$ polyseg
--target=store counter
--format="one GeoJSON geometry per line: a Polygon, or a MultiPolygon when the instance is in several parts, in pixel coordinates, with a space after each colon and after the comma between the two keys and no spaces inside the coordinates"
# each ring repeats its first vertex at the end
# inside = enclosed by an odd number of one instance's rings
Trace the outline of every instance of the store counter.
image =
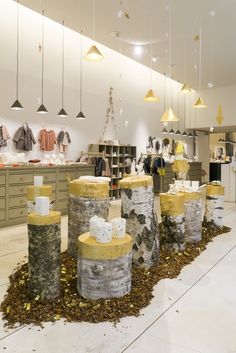
{"type": "Polygon", "coordinates": [[[71,165],[53,166],[49,167],[45,166],[35,166],[13,167],[5,167],[0,169],[0,227],[3,227],[18,224],[26,222],[27,218],[27,188],[29,185],[33,185],[34,180],[34,176],[38,175],[43,176],[44,184],[52,185],[53,193],[53,198],[55,201],[55,209],[63,214],[67,214],[68,202],[68,179],[75,179],[83,175],[94,175],[96,166],[87,164],[73,164],[71,165]]]}

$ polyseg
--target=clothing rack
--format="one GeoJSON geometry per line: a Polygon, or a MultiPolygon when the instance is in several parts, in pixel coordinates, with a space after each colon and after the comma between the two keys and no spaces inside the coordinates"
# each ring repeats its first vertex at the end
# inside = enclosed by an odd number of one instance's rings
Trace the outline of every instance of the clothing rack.
{"type": "MultiPolygon", "coordinates": [[[[163,168],[163,154],[161,153],[141,153],[141,159],[144,156],[158,157],[161,158],[161,168],[163,168]]],[[[160,192],[163,192],[163,175],[160,175],[160,192]]]]}

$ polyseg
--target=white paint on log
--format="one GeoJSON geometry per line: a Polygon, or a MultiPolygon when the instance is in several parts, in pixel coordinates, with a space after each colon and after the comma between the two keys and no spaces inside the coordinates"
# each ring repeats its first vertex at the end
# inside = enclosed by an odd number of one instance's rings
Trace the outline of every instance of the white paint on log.
{"type": "Polygon", "coordinates": [[[185,209],[185,239],[187,243],[198,243],[202,238],[202,199],[198,199],[200,200],[191,200],[185,201],[184,205],[185,209]]]}

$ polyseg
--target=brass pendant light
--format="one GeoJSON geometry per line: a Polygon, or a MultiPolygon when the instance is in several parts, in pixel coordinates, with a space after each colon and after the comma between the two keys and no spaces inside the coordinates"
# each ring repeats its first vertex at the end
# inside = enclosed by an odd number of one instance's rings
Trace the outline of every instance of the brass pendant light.
{"type": "Polygon", "coordinates": [[[104,57],[97,47],[96,48],[95,41],[95,0],[93,0],[93,39],[94,43],[89,49],[84,57],[85,60],[88,61],[94,62],[98,61],[102,61],[104,58],[104,57]]]}
{"type": "Polygon", "coordinates": [[[64,20],[62,23],[62,55],[62,79],[61,88],[62,90],[61,95],[62,107],[58,114],[57,115],[61,117],[66,117],[68,116],[64,108],[64,20]]]}
{"type": "MultiPolygon", "coordinates": [[[[168,37],[169,43],[168,41],[169,47],[169,81],[171,84],[171,65],[172,67],[171,60],[171,26],[172,22],[171,0],[169,0],[169,33],[168,37]]],[[[172,108],[173,107],[171,107],[167,109],[162,116],[161,119],[162,122],[172,122],[179,121],[179,119],[174,112],[172,108]]],[[[171,88],[170,97],[172,102],[173,97],[172,96],[172,86],[171,88]]]]}
{"type": "Polygon", "coordinates": [[[16,36],[17,34],[16,43],[16,81],[16,99],[12,105],[11,104],[11,109],[15,110],[19,110],[23,109],[23,107],[19,100],[19,0],[17,0],[17,27],[16,36]]]}
{"type": "Polygon", "coordinates": [[[151,12],[150,27],[150,47],[150,85],[151,87],[147,92],[144,98],[144,101],[147,102],[158,102],[159,100],[159,99],[155,94],[152,87],[152,83],[153,65],[153,56],[152,35],[152,14],[151,12]]]}
{"type": "Polygon", "coordinates": [[[78,119],[82,120],[86,119],[86,118],[82,111],[82,102],[83,104],[82,100],[83,98],[82,94],[83,84],[82,78],[83,80],[82,71],[82,49],[83,51],[82,44],[82,30],[81,30],[80,47],[80,111],[76,117],[78,119]]]}
{"type": "Polygon", "coordinates": [[[196,51],[196,44],[199,40],[199,60],[198,85],[198,93],[199,97],[196,100],[193,105],[194,108],[199,109],[203,108],[207,108],[207,106],[204,102],[202,98],[200,97],[201,81],[202,62],[202,52],[201,54],[202,48],[202,36],[201,25],[200,23],[200,28],[199,37],[197,34],[194,38],[195,42],[195,53],[196,51]]]}
{"type": "Polygon", "coordinates": [[[183,93],[187,93],[187,94],[191,93],[191,89],[185,82],[182,86],[181,91],[183,93]]]}
{"type": "Polygon", "coordinates": [[[41,104],[37,111],[37,113],[42,114],[44,114],[49,113],[44,105],[44,101],[43,103],[44,97],[44,10],[42,10],[42,37],[41,54],[42,64],[41,81],[41,104]]]}

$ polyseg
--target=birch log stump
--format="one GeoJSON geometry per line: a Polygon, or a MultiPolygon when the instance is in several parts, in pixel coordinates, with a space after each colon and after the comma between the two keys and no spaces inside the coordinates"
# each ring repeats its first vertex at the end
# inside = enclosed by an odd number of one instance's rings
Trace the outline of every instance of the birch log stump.
{"type": "Polygon", "coordinates": [[[162,241],[165,246],[176,251],[183,251],[185,248],[185,225],[184,202],[184,194],[180,193],[176,194],[170,194],[164,193],[160,195],[160,200],[161,214],[163,230],[163,237],[162,241]]]}
{"type": "Polygon", "coordinates": [[[85,233],[89,231],[89,225],[90,218],[96,215],[106,220],[107,222],[109,211],[109,183],[106,181],[102,181],[98,182],[78,179],[79,180],[73,180],[69,185],[68,219],[68,251],[71,256],[77,257],[78,247],[78,236],[85,233]]]}
{"type": "Polygon", "coordinates": [[[41,216],[35,213],[30,213],[28,217],[28,260],[29,282],[28,287],[29,295],[32,299],[38,296],[44,300],[52,300],[60,295],[60,269],[61,259],[60,261],[61,253],[61,213],[56,211],[51,211],[48,216],[41,216]]]}
{"type": "Polygon", "coordinates": [[[81,235],[78,239],[78,257],[77,280],[77,289],[82,297],[94,300],[102,298],[105,299],[121,297],[130,292],[131,288],[132,247],[132,238],[128,235],[120,239],[114,237],[110,243],[98,243],[94,237],[91,237],[89,233],[81,235]]]}
{"type": "Polygon", "coordinates": [[[197,243],[201,241],[202,237],[202,209],[203,207],[202,196],[201,192],[185,192],[184,195],[184,200],[185,222],[185,239],[186,243],[197,243]]]}
{"type": "Polygon", "coordinates": [[[211,226],[212,225],[218,227],[223,227],[223,220],[224,198],[224,187],[220,185],[215,185],[209,184],[208,186],[207,184],[206,197],[206,203],[205,214],[204,223],[211,226]]]}
{"type": "Polygon", "coordinates": [[[49,198],[50,202],[50,209],[53,209],[54,205],[52,190],[52,186],[48,185],[36,186],[32,185],[34,186],[28,186],[27,189],[27,203],[28,213],[34,213],[35,211],[35,201],[36,197],[40,196],[44,196],[49,198]]]}
{"type": "Polygon", "coordinates": [[[134,264],[138,266],[149,267],[158,262],[159,260],[159,238],[157,218],[154,209],[154,203],[153,180],[151,176],[133,176],[120,180],[121,195],[121,216],[127,220],[127,233],[131,235],[133,239],[133,251],[132,255],[134,264]]]}

